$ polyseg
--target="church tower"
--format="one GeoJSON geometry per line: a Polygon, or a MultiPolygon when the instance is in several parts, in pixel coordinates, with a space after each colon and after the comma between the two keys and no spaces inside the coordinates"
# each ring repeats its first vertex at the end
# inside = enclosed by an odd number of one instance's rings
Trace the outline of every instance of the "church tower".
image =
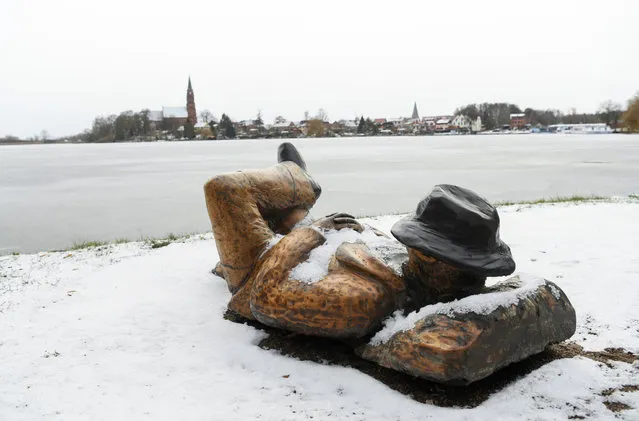
{"type": "Polygon", "coordinates": [[[190,75],[188,80],[187,97],[187,103],[186,107],[188,116],[187,120],[194,125],[197,123],[197,116],[194,99],[194,93],[192,88],[190,75]]]}
{"type": "Polygon", "coordinates": [[[415,120],[419,120],[419,114],[417,108],[416,102],[415,101],[412,115],[412,119],[415,120]]]}

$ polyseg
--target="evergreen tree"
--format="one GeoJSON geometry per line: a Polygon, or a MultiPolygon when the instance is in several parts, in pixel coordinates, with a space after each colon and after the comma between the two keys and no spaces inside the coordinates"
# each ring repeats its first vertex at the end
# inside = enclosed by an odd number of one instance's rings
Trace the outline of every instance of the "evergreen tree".
{"type": "Polygon", "coordinates": [[[236,132],[233,123],[229,117],[225,114],[223,114],[218,125],[218,134],[221,138],[232,139],[236,138],[236,132]]]}
{"type": "Polygon", "coordinates": [[[187,121],[184,125],[184,137],[188,139],[192,139],[195,138],[195,132],[193,123],[191,123],[188,119],[187,121]]]}
{"type": "Polygon", "coordinates": [[[369,118],[367,118],[365,122],[366,126],[366,128],[365,133],[371,135],[375,135],[379,134],[379,129],[377,125],[369,118]]]}
{"type": "Polygon", "coordinates": [[[363,115],[360,119],[358,126],[357,131],[358,134],[365,133],[366,131],[366,123],[363,117],[363,115]]]}

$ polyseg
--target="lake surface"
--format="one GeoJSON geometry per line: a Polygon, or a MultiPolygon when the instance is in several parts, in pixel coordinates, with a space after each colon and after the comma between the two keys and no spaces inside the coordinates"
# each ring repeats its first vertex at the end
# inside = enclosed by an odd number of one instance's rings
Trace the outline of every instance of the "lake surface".
{"type": "MultiPolygon", "coordinates": [[[[0,147],[0,254],[67,248],[75,242],[94,240],[110,241],[119,238],[134,240],[149,236],[158,237],[173,233],[202,232],[210,230],[202,189],[206,180],[216,174],[242,169],[265,167],[275,163],[277,146],[282,140],[230,140],[232,141],[33,145],[0,147]]],[[[345,211],[359,216],[412,211],[435,184],[450,183],[470,188],[493,201],[534,199],[563,195],[626,195],[639,192],[639,135],[543,135],[393,137],[320,139],[296,139],[292,141],[300,150],[311,173],[323,188],[323,193],[312,213],[315,217],[336,211],[345,211]]]]}

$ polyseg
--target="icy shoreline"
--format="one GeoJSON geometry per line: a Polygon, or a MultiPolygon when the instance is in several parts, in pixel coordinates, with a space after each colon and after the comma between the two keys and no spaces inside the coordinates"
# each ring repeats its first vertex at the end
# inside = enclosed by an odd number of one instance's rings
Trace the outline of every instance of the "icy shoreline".
{"type": "MultiPolygon", "coordinates": [[[[613,363],[608,366],[583,358],[558,360],[543,366],[505,388],[474,409],[444,408],[418,403],[353,369],[301,361],[254,346],[265,334],[249,326],[232,323],[221,318],[230,296],[223,281],[210,273],[218,258],[211,234],[181,239],[161,248],[153,249],[143,243],[128,243],[71,251],[0,257],[0,358],[4,364],[0,380],[0,420],[30,420],[50,417],[63,420],[162,419],[208,420],[213,419],[403,419],[564,419],[571,417],[630,420],[639,418],[639,392],[622,387],[639,383],[639,364],[613,363]],[[631,407],[614,414],[603,403],[609,400],[631,407]]],[[[531,205],[500,208],[503,240],[510,244],[520,273],[531,273],[557,283],[567,294],[578,313],[578,329],[572,340],[588,350],[599,351],[612,346],[639,354],[639,223],[638,203],[570,203],[538,206],[531,205]]],[[[400,216],[389,215],[364,220],[385,233],[400,216]]]]}

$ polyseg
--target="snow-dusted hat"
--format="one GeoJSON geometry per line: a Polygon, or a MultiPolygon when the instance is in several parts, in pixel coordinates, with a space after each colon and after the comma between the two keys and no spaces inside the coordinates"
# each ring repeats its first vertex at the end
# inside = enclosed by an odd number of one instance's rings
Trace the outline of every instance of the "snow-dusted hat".
{"type": "Polygon", "coordinates": [[[415,214],[402,219],[392,226],[391,233],[403,244],[458,268],[486,276],[501,276],[513,273],[515,268],[510,249],[499,237],[499,216],[497,210],[483,198],[472,191],[458,186],[444,184],[435,186],[430,194],[419,203],[415,214]]]}

